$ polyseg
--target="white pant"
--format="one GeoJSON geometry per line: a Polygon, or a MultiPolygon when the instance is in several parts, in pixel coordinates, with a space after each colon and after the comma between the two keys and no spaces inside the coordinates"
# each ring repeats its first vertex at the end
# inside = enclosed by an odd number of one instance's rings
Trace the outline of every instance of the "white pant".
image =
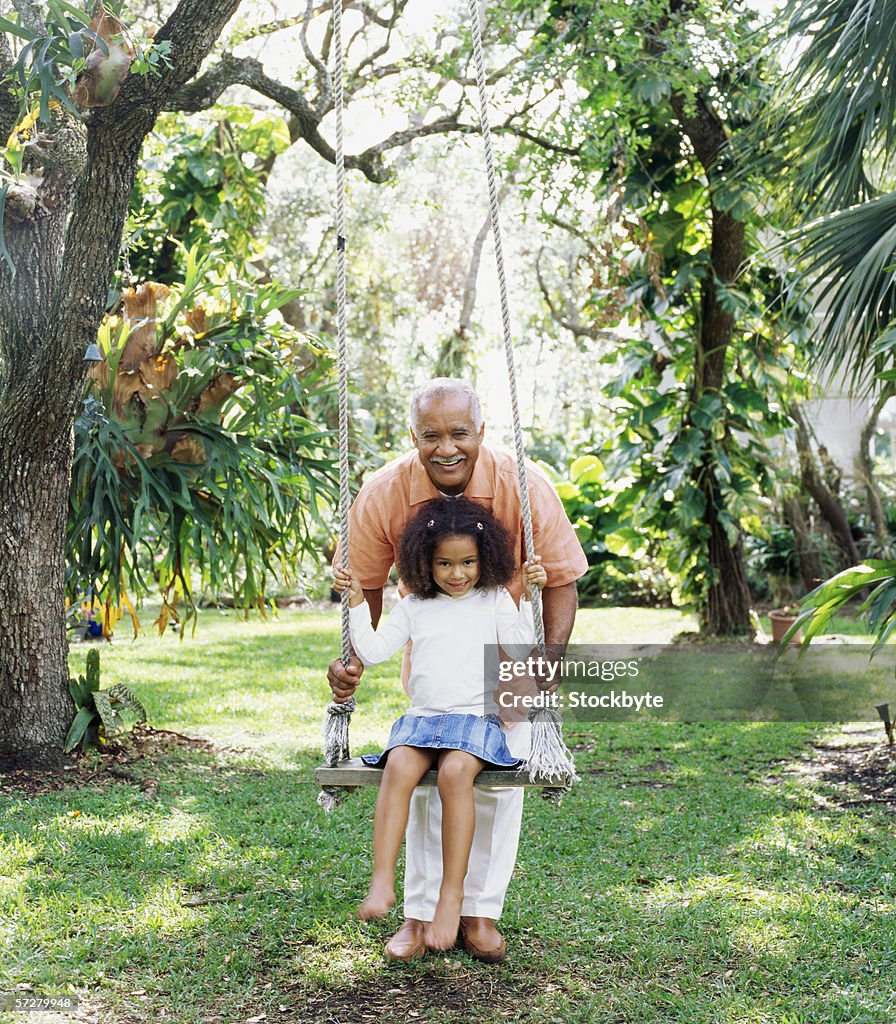
{"type": "MultiPolygon", "coordinates": [[[[485,917],[494,920],[501,915],[505,896],[515,864],[522,818],[524,789],[520,788],[474,789],[476,823],[465,883],[461,915],[485,917]]],[[[406,861],[404,895],[404,917],[428,921],[433,919],[442,877],[441,804],[436,787],[418,787],[412,796],[406,836],[406,861]]],[[[528,757],[531,728],[529,722],[523,722],[504,732],[511,755],[520,758],[528,757]]]]}

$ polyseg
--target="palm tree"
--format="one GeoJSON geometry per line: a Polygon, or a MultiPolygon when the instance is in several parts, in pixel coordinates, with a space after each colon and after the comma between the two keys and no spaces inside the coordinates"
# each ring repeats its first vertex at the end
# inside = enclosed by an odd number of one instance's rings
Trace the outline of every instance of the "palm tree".
{"type": "MultiPolygon", "coordinates": [[[[783,159],[789,186],[782,208],[797,224],[785,243],[800,260],[799,287],[819,298],[821,314],[811,333],[812,353],[819,371],[843,373],[856,389],[867,393],[896,378],[896,114],[896,0],[791,0],[780,18],[798,55],[771,107],[771,117],[784,129],[771,136],[785,141],[772,147],[772,158],[783,159]]],[[[838,609],[861,594],[865,599],[861,608],[877,638],[875,650],[896,630],[896,560],[869,560],[832,578],[809,595],[791,635],[803,626],[806,643],[821,632],[838,609]]]]}
{"type": "Polygon", "coordinates": [[[813,330],[813,353],[819,370],[845,372],[860,390],[873,391],[879,379],[896,379],[896,273],[896,87],[891,70],[896,66],[896,0],[792,0],[781,17],[792,46],[803,47],[771,107],[771,115],[785,131],[774,133],[785,140],[773,157],[783,163],[788,185],[783,209],[798,226],[788,237],[788,245],[800,256],[799,286],[822,298],[823,314],[813,330]]]}

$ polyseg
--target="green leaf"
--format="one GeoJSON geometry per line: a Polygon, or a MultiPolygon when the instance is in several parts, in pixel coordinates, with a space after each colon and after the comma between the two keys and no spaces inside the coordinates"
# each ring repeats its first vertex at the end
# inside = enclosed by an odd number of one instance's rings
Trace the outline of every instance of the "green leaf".
{"type": "Polygon", "coordinates": [[[605,475],[604,467],[600,459],[595,455],[584,455],[575,459],[571,464],[569,470],[569,475],[572,481],[579,485],[590,483],[598,483],[602,481],[605,475]]]}
{"type": "Polygon", "coordinates": [[[69,753],[82,741],[89,727],[96,716],[93,709],[81,708],[76,715],[69,729],[64,742],[64,752],[69,753]]]}
{"type": "Polygon", "coordinates": [[[693,483],[686,483],[682,489],[678,497],[677,512],[679,520],[683,525],[688,526],[696,522],[702,521],[706,507],[706,497],[693,483]]]}
{"type": "Polygon", "coordinates": [[[119,725],[119,717],[112,705],[106,691],[99,691],[94,694],[94,701],[96,710],[108,734],[119,725]]]}
{"type": "Polygon", "coordinates": [[[130,688],[123,684],[116,684],[107,691],[110,700],[116,701],[131,711],[135,713],[138,721],[145,722],[147,718],[147,713],[143,704],[130,688]]]}
{"type": "Polygon", "coordinates": [[[0,16],[0,31],[8,32],[13,34],[20,38],[27,40],[34,40],[35,34],[23,26],[0,16]]]}
{"type": "Polygon", "coordinates": [[[706,443],[703,433],[699,430],[687,427],[679,436],[669,450],[669,456],[672,461],[686,465],[694,463],[702,454],[706,443]]]}
{"type": "Polygon", "coordinates": [[[61,4],[55,0],[45,0],[48,8],[49,12],[63,31],[65,35],[70,37],[73,32],[72,26],[69,22],[65,12],[61,4]]]}
{"type": "Polygon", "coordinates": [[[691,409],[691,418],[695,425],[702,430],[710,430],[718,419],[723,415],[723,406],[720,397],[714,394],[703,394],[691,409]]]}
{"type": "Polygon", "coordinates": [[[637,79],[631,89],[632,97],[635,101],[642,102],[655,106],[671,95],[671,83],[669,79],[659,75],[646,74],[637,79]]]}
{"type": "Polygon", "coordinates": [[[83,34],[79,31],[69,33],[69,49],[75,61],[78,61],[84,58],[83,34]]]}
{"type": "Polygon", "coordinates": [[[77,708],[88,707],[92,708],[92,704],[88,704],[90,697],[90,692],[85,679],[82,675],[78,678],[70,677],[68,685],[69,692],[77,708]]]}
{"type": "Polygon", "coordinates": [[[635,558],[643,557],[646,553],[647,549],[646,539],[641,533],[630,527],[625,527],[607,535],[604,540],[607,550],[617,555],[635,558]]]}

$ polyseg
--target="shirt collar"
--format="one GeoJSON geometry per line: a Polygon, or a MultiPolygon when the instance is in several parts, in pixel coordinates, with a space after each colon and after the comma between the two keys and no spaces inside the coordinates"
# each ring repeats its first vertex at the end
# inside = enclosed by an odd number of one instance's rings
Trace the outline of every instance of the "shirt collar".
{"type": "MultiPolygon", "coordinates": [[[[471,478],[463,492],[466,498],[478,498],[495,499],[495,466],[493,453],[485,445],[481,445],[471,478]]],[[[429,477],[420,460],[418,451],[413,451],[410,471],[410,504],[415,505],[440,497],[440,493],[429,477]]]]}

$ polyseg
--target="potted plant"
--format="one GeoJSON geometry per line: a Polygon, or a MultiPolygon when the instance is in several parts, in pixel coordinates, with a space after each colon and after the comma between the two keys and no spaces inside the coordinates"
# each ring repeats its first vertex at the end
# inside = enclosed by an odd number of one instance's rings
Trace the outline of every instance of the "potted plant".
{"type": "MultiPolygon", "coordinates": [[[[780,644],[789,633],[799,617],[799,607],[793,603],[783,607],[770,610],[769,615],[773,643],[780,644]]],[[[800,643],[802,639],[802,632],[798,629],[788,637],[788,643],[800,643]]]]}

